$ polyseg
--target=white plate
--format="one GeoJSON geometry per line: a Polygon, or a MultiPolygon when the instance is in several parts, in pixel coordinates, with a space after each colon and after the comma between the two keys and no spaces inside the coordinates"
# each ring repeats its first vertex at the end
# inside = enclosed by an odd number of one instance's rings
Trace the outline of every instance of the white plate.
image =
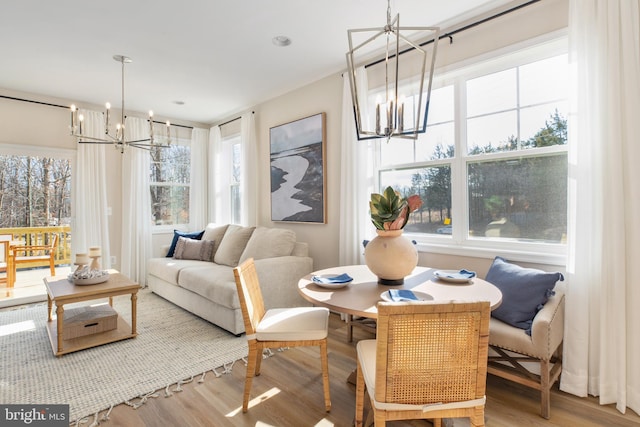
{"type": "MultiPolygon", "coordinates": [[[[419,291],[413,291],[414,295],[418,298],[419,301],[429,301],[434,299],[431,295],[425,292],[419,291]]],[[[396,302],[392,300],[391,299],[389,295],[389,291],[385,291],[380,294],[380,298],[385,301],[390,302],[396,302]]]]}
{"type": "MultiPolygon", "coordinates": [[[[321,287],[329,289],[337,289],[345,287],[350,284],[353,280],[350,280],[346,282],[332,283],[321,283],[317,282],[312,279],[311,282],[321,287]]],[[[343,274],[319,274],[321,275],[316,275],[317,277],[326,278],[331,278],[336,277],[341,275],[343,274]]]]}
{"type": "Polygon", "coordinates": [[[455,278],[447,277],[447,275],[454,274],[458,274],[460,270],[439,270],[434,273],[434,274],[438,279],[449,282],[454,283],[466,283],[471,282],[473,278],[455,278]]]}

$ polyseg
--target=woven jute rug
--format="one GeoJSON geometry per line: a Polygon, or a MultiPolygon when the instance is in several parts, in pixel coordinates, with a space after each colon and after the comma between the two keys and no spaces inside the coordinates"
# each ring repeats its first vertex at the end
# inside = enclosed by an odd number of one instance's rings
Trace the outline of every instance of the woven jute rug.
{"type": "MultiPolygon", "coordinates": [[[[110,408],[123,402],[137,408],[150,397],[165,396],[180,390],[183,383],[204,380],[204,374],[218,376],[229,371],[235,362],[247,355],[246,337],[238,337],[199,318],[152,293],[146,288],[138,292],[137,320],[138,337],[56,357],[51,348],[46,329],[47,303],[0,311],[0,402],[4,404],[70,404],[70,421],[76,422],[87,417],[107,419],[110,408]]],[[[130,323],[130,296],[114,297],[114,308],[130,323]]]]}

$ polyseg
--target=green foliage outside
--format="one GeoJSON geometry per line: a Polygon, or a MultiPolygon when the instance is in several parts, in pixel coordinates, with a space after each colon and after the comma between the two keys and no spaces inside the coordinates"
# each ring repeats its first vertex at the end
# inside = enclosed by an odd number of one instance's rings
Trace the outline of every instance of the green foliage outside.
{"type": "MultiPolygon", "coordinates": [[[[556,111],[539,131],[527,140],[519,141],[512,135],[505,141],[496,145],[489,143],[484,147],[474,146],[469,149],[469,156],[500,152],[522,151],[523,157],[487,161],[479,157],[477,162],[467,162],[467,173],[470,234],[484,237],[488,224],[501,219],[517,223],[518,235],[500,237],[516,237],[523,239],[543,240],[556,242],[561,240],[566,230],[567,156],[565,152],[543,156],[530,156],[526,151],[535,148],[567,144],[567,120],[556,111]]],[[[410,186],[397,188],[404,197],[418,193],[424,203],[420,210],[412,214],[406,230],[412,232],[435,233],[451,216],[451,168],[447,165],[421,169],[413,174],[410,186]]],[[[455,156],[454,146],[437,145],[430,160],[447,159],[455,156]]]]}

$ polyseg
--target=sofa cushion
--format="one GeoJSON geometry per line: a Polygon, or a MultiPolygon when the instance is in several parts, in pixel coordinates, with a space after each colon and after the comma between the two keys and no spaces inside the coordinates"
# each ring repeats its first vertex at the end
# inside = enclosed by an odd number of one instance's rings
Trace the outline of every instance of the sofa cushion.
{"type": "Polygon", "coordinates": [[[200,262],[198,265],[183,269],[180,273],[178,285],[220,305],[233,309],[238,309],[240,306],[233,271],[231,267],[209,263],[204,263],[200,262]]]}
{"type": "Polygon", "coordinates": [[[149,275],[152,275],[162,279],[167,282],[177,285],[178,283],[178,276],[183,269],[190,267],[202,265],[203,261],[187,260],[179,260],[172,258],[160,257],[162,258],[152,258],[147,261],[147,271],[149,275]]]}
{"type": "Polygon", "coordinates": [[[174,258],[178,259],[195,260],[207,261],[211,262],[213,259],[213,253],[215,241],[211,240],[201,240],[189,239],[184,237],[180,237],[176,246],[174,254],[174,258]]]}
{"type": "Polygon", "coordinates": [[[247,243],[246,247],[239,260],[239,264],[249,258],[256,260],[291,255],[296,241],[296,236],[293,230],[262,227],[257,227],[254,231],[247,243]]]}
{"type": "Polygon", "coordinates": [[[491,313],[493,317],[513,326],[525,330],[530,336],[532,322],[537,312],[541,309],[553,292],[556,282],[564,280],[563,276],[560,272],[551,273],[531,268],[525,268],[511,263],[500,257],[496,257],[493,262],[486,276],[485,280],[497,286],[502,291],[502,304],[491,313]]]}
{"type": "Polygon", "coordinates": [[[182,232],[178,230],[174,230],[174,236],[170,247],[165,257],[173,257],[178,240],[180,237],[184,237],[199,240],[203,237],[204,231],[194,232],[182,232]]]}
{"type": "Polygon", "coordinates": [[[209,223],[206,227],[204,231],[204,235],[203,235],[201,240],[211,240],[215,242],[212,258],[212,261],[215,257],[215,253],[219,246],[228,227],[228,224],[222,225],[218,225],[214,223],[209,223]]]}
{"type": "Polygon", "coordinates": [[[244,227],[236,225],[229,225],[216,251],[214,258],[214,263],[234,267],[238,265],[239,260],[255,228],[256,227],[244,227]]]}

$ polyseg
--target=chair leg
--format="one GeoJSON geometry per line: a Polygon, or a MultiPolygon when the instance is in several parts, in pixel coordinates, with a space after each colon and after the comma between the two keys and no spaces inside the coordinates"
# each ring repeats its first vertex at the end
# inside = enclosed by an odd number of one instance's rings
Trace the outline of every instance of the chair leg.
{"type": "Polygon", "coordinates": [[[55,261],[53,257],[53,255],[50,259],[50,270],[51,276],[55,276],[55,261]]]}
{"type": "Polygon", "coordinates": [[[386,425],[386,421],[385,412],[382,410],[378,411],[374,409],[372,404],[372,409],[374,413],[374,427],[385,427],[386,425]]]}
{"type": "Polygon", "coordinates": [[[546,419],[550,419],[550,378],[549,361],[541,360],[540,363],[541,392],[541,416],[546,419]]]}
{"type": "Polygon", "coordinates": [[[261,363],[264,356],[264,349],[266,348],[258,343],[255,358],[256,363],[255,372],[255,376],[259,376],[261,371],[261,363]]]}
{"type": "Polygon", "coordinates": [[[250,392],[253,378],[255,374],[256,368],[256,354],[258,351],[258,346],[255,340],[248,341],[248,349],[247,364],[245,382],[244,392],[243,397],[243,404],[242,409],[245,414],[248,410],[248,405],[250,397],[250,392]]]}
{"type": "Polygon", "coordinates": [[[485,426],[484,415],[484,407],[480,408],[474,408],[473,413],[470,418],[470,426],[473,427],[483,427],[485,426]]]}
{"type": "Polygon", "coordinates": [[[356,379],[356,392],[355,415],[355,427],[362,427],[363,425],[364,402],[364,398],[365,388],[364,379],[361,367],[359,361],[357,362],[356,379]]]}
{"type": "Polygon", "coordinates": [[[329,383],[329,369],[328,360],[327,343],[326,339],[321,342],[320,347],[322,370],[324,396],[326,412],[330,412],[331,408],[330,390],[329,383]]]}

